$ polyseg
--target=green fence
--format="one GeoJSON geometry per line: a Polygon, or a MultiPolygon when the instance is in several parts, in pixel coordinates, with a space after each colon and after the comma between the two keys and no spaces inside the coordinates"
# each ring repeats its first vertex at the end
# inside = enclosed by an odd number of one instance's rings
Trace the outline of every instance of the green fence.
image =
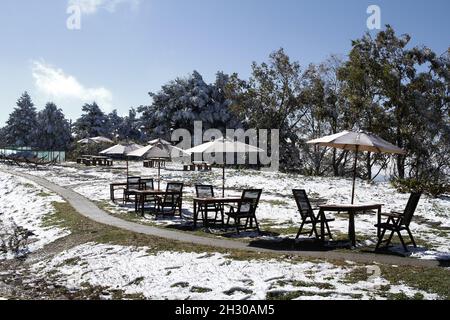
{"type": "Polygon", "coordinates": [[[64,151],[48,151],[34,150],[31,148],[25,147],[22,147],[18,148],[4,148],[0,149],[0,154],[6,155],[6,156],[23,152],[29,153],[38,158],[43,159],[47,161],[52,161],[65,162],[66,160],[66,152],[64,151]]]}

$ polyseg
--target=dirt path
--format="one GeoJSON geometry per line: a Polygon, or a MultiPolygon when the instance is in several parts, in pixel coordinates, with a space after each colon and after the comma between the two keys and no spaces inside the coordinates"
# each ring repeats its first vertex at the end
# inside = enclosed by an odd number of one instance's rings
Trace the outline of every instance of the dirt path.
{"type": "Polygon", "coordinates": [[[64,198],[79,214],[101,224],[107,225],[142,234],[199,245],[203,245],[225,249],[246,250],[256,252],[265,252],[294,255],[307,258],[311,258],[353,261],[359,263],[370,264],[377,263],[390,265],[394,265],[426,267],[439,267],[441,262],[433,260],[423,260],[371,253],[360,253],[328,251],[284,251],[253,247],[248,244],[242,242],[230,240],[209,238],[200,236],[143,225],[123,220],[112,216],[99,208],[93,203],[81,195],[68,188],[57,185],[43,178],[10,170],[0,169],[0,171],[28,179],[57,194],[64,198]]]}

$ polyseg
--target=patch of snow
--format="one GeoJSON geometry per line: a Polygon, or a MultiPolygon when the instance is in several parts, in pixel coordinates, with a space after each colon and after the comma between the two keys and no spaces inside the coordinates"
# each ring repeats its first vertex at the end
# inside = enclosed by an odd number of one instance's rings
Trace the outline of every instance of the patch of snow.
{"type": "MultiPolygon", "coordinates": [[[[70,289],[81,288],[83,283],[88,283],[93,286],[107,287],[111,290],[124,290],[126,294],[141,294],[150,299],[198,299],[202,300],[211,299],[227,300],[250,299],[265,299],[268,293],[301,291],[305,292],[299,299],[362,299],[383,298],[379,287],[389,285],[388,281],[380,277],[355,283],[346,280],[347,274],[356,268],[352,265],[336,266],[326,262],[295,262],[270,260],[259,260],[243,261],[233,260],[221,254],[208,254],[167,252],[149,253],[148,248],[138,248],[88,243],[62,253],[50,260],[36,264],[33,268],[40,276],[53,275],[58,283],[70,289]]],[[[388,292],[403,293],[410,298],[419,292],[426,299],[438,299],[437,295],[414,289],[404,285],[392,285],[388,292]]]]}

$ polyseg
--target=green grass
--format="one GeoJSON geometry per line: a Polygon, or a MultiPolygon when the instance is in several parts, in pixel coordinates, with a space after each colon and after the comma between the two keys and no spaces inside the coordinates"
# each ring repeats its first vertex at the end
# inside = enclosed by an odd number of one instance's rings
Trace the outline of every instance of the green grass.
{"type": "MultiPolygon", "coordinates": [[[[207,253],[220,253],[225,254],[231,259],[245,261],[274,259],[280,261],[286,261],[286,256],[281,253],[261,253],[238,250],[227,250],[208,246],[196,245],[140,234],[100,224],[90,220],[80,215],[68,203],[54,202],[55,212],[45,218],[44,225],[49,226],[56,226],[68,229],[73,233],[69,236],[77,237],[79,244],[89,242],[118,245],[149,247],[149,254],[154,254],[161,251],[207,253]]],[[[382,272],[381,276],[393,284],[399,284],[403,283],[411,287],[431,293],[435,293],[444,299],[450,299],[450,269],[438,268],[404,267],[398,268],[390,266],[379,265],[382,272]]],[[[355,265],[355,270],[351,271],[345,278],[346,283],[354,283],[367,280],[369,275],[363,265],[355,265]]],[[[312,294],[301,290],[282,294],[274,293],[268,293],[268,299],[290,299],[305,295],[312,294]]],[[[289,261],[293,263],[312,262],[321,262],[326,259],[321,260],[313,259],[305,259],[300,257],[290,256],[289,261]]],[[[315,286],[324,289],[332,289],[332,286],[323,281],[315,286]]],[[[387,298],[406,298],[401,296],[393,296],[386,292],[388,288],[384,288],[387,298]]],[[[347,265],[342,261],[334,261],[328,260],[337,266],[347,265]]],[[[309,287],[309,283],[297,282],[293,285],[309,287]]],[[[195,288],[196,293],[208,288],[195,288]]],[[[116,295],[130,298],[119,291],[116,295]]],[[[77,261],[67,261],[66,264],[74,263],[77,261]]],[[[94,289],[95,293],[99,291],[94,289]]]]}

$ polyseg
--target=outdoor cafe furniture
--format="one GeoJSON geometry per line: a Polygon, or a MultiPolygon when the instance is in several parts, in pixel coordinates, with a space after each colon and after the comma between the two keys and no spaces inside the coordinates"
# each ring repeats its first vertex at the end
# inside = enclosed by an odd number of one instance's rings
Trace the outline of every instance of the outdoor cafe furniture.
{"type": "Polygon", "coordinates": [[[231,205],[230,212],[226,213],[230,218],[234,218],[238,234],[241,229],[239,224],[241,219],[246,219],[246,224],[244,227],[245,230],[250,225],[252,229],[254,223],[259,232],[259,226],[255,214],[256,210],[262,190],[244,190],[242,197],[195,197],[193,200],[194,212],[193,216],[194,220],[193,229],[197,228],[198,217],[201,212],[200,208],[209,205],[218,205],[223,208],[226,205],[231,205]]]}
{"type": "Polygon", "coordinates": [[[133,196],[135,197],[134,201],[136,200],[136,196],[135,191],[141,189],[141,181],[140,183],[141,178],[139,177],[128,177],[127,180],[127,184],[125,189],[124,190],[123,203],[132,202],[131,197],[133,196]]]}
{"type": "MultiPolygon", "coordinates": [[[[115,182],[110,184],[110,198],[112,202],[115,202],[116,198],[115,197],[115,193],[117,190],[121,190],[123,191],[127,188],[128,184],[128,180],[127,182],[115,182]]],[[[138,188],[138,189],[142,189],[144,188],[141,184],[138,188]]]]}
{"type": "Polygon", "coordinates": [[[200,197],[195,197],[193,200],[194,213],[193,214],[193,221],[194,219],[193,228],[196,229],[197,227],[198,217],[201,212],[200,208],[203,207],[210,205],[217,205],[221,207],[222,207],[226,204],[239,204],[242,200],[243,202],[242,197],[206,197],[208,198],[200,197]]]}
{"type": "Polygon", "coordinates": [[[234,225],[238,235],[242,231],[250,230],[255,228],[260,234],[259,224],[256,217],[256,212],[262,192],[262,189],[248,189],[243,191],[242,195],[241,200],[238,204],[237,208],[232,206],[230,207],[230,211],[225,213],[228,217],[226,225],[229,226],[231,217],[234,221],[234,225]],[[241,219],[246,221],[244,225],[241,224],[241,219]]]}
{"type": "Polygon", "coordinates": [[[141,211],[141,215],[143,216],[145,212],[145,204],[149,202],[154,203],[155,207],[155,211],[156,215],[175,215],[176,211],[178,211],[181,217],[182,211],[183,183],[172,182],[167,184],[167,187],[165,191],[161,190],[153,190],[149,189],[133,190],[136,196],[135,201],[135,206],[136,212],[141,211]]]}
{"type": "MultiPolygon", "coordinates": [[[[349,237],[352,247],[356,246],[355,220],[355,216],[359,213],[363,213],[369,211],[378,210],[378,220],[381,216],[381,212],[383,205],[381,204],[329,204],[325,205],[319,205],[320,211],[319,210],[320,222],[320,240],[325,242],[325,235],[326,221],[325,212],[348,213],[349,219],[349,232],[348,230],[349,237]]],[[[381,235],[378,234],[378,238],[381,235]]],[[[380,232],[378,229],[379,234],[380,232]]]]}
{"type": "Polygon", "coordinates": [[[422,194],[420,193],[412,193],[405,209],[403,212],[379,213],[378,216],[378,224],[374,226],[376,226],[378,230],[379,240],[376,246],[376,251],[384,241],[386,246],[389,246],[395,233],[397,234],[401,242],[403,247],[406,252],[408,251],[407,247],[401,234],[401,231],[407,231],[407,232],[414,247],[416,248],[417,246],[409,227],[417,207],[422,194]],[[387,231],[391,231],[390,235],[387,240],[383,240],[387,231]],[[381,221],[382,216],[388,217],[387,221],[383,223],[381,221]]]}
{"type": "Polygon", "coordinates": [[[183,168],[184,171],[196,171],[194,170],[203,171],[210,171],[212,170],[212,166],[206,162],[195,162],[195,160],[192,164],[184,165],[183,168]]]}
{"type": "MultiPolygon", "coordinates": [[[[208,226],[211,221],[213,224],[220,223],[224,226],[224,216],[223,209],[220,204],[212,203],[213,204],[200,205],[198,209],[201,214],[204,225],[208,226]],[[208,213],[214,213],[214,219],[209,219],[208,213]],[[220,220],[218,218],[220,214],[220,220]]],[[[215,197],[214,193],[214,189],[212,185],[195,185],[196,193],[196,198],[213,198],[215,197]]]]}
{"type": "MultiPolygon", "coordinates": [[[[316,238],[320,238],[317,230],[317,226],[320,222],[322,215],[319,214],[315,215],[314,210],[318,210],[318,208],[314,208],[312,207],[308,197],[306,191],[301,189],[294,189],[293,193],[302,221],[301,225],[297,234],[296,239],[297,239],[303,234],[308,234],[310,238],[314,234],[316,238]],[[304,233],[303,230],[304,226],[311,224],[311,231],[304,233]]],[[[332,238],[329,223],[335,221],[335,219],[330,219],[325,217],[324,223],[328,233],[329,238],[332,238]]]]}
{"type": "Polygon", "coordinates": [[[147,168],[156,168],[158,167],[158,163],[160,163],[160,166],[164,168],[166,167],[166,160],[156,159],[151,159],[147,160],[144,160],[143,162],[143,166],[147,168]]]}

